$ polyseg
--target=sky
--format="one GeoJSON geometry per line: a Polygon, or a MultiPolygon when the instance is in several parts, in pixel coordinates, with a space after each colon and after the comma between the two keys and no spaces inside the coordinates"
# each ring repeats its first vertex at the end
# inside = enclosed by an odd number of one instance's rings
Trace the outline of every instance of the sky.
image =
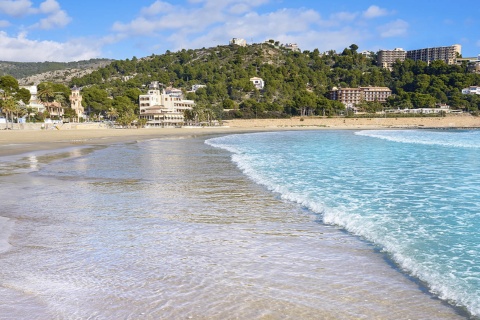
{"type": "Polygon", "coordinates": [[[98,58],[123,59],[140,58],[169,51],[227,45],[232,38],[243,38],[249,43],[259,43],[272,39],[283,44],[296,43],[302,51],[318,49],[322,52],[333,50],[340,52],[354,43],[359,47],[358,51],[402,48],[406,50],[461,44],[463,57],[477,57],[480,53],[480,9],[474,6],[460,5],[445,0],[429,1],[416,0],[382,1],[345,0],[341,1],[303,0],[134,0],[0,0],[0,61],[33,62],[53,61],[66,62],[98,58]]]}

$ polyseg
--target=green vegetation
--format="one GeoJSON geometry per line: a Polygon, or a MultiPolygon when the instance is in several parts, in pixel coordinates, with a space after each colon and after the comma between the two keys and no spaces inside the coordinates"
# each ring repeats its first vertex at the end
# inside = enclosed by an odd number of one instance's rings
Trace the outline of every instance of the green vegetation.
{"type": "Polygon", "coordinates": [[[354,43],[339,54],[333,51],[322,54],[317,50],[300,52],[293,52],[274,45],[275,41],[268,43],[256,44],[245,47],[233,46],[218,46],[213,48],[194,50],[183,50],[173,53],[168,51],[162,55],[154,55],[141,59],[136,58],[113,62],[109,65],[81,78],[73,79],[71,84],[87,87],[83,90],[85,106],[94,112],[103,113],[111,107],[117,108],[120,113],[133,109],[137,113],[138,94],[152,81],[156,80],[166,85],[181,88],[185,93],[195,84],[205,84],[205,88],[186,94],[187,99],[192,99],[213,112],[216,118],[266,118],[315,115],[332,116],[344,113],[344,105],[328,99],[329,91],[334,87],[386,86],[392,89],[393,95],[386,106],[376,103],[365,103],[360,106],[366,112],[373,112],[388,108],[405,108],[434,107],[436,103],[448,103],[454,108],[477,111],[480,104],[480,97],[475,95],[466,96],[461,94],[461,88],[480,84],[480,75],[468,73],[466,65],[450,66],[441,61],[436,61],[430,64],[408,60],[394,65],[393,71],[377,67],[374,59],[357,53],[358,47],[354,43]],[[252,77],[261,77],[265,82],[265,88],[259,92],[248,79],[252,77]]]}

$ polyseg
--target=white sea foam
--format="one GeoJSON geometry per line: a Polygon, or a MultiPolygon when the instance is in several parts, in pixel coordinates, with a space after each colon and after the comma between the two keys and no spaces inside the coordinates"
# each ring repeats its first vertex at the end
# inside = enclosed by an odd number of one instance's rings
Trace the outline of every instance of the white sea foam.
{"type": "Polygon", "coordinates": [[[395,142],[428,145],[435,145],[448,147],[469,148],[480,149],[480,132],[472,131],[460,131],[456,132],[452,131],[415,130],[365,130],[361,131],[355,132],[356,135],[377,138],[395,142]]]}

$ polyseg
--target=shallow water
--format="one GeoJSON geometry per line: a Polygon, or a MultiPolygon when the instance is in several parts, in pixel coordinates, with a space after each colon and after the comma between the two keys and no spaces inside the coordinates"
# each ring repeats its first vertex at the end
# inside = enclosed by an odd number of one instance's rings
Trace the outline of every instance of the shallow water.
{"type": "Polygon", "coordinates": [[[231,153],[205,144],[201,138],[154,140],[99,149],[72,149],[49,155],[47,159],[31,154],[26,157],[7,158],[2,161],[0,212],[2,226],[7,226],[9,249],[0,254],[0,319],[324,319],[459,319],[464,317],[455,310],[426,292],[424,288],[390,264],[386,255],[370,244],[333,226],[324,225],[320,215],[293,202],[286,201],[244,175],[231,160],[231,153]]]}

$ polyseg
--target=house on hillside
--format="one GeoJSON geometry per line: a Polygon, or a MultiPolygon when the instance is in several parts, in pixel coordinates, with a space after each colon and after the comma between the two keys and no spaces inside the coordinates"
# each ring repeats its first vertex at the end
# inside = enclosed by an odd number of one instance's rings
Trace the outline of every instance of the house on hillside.
{"type": "Polygon", "coordinates": [[[462,89],[462,94],[480,94],[480,86],[470,86],[470,87],[462,89]]]}
{"type": "Polygon", "coordinates": [[[252,82],[256,89],[261,90],[263,89],[265,84],[263,79],[258,77],[254,77],[250,78],[251,83],[252,82]]]}
{"type": "Polygon", "coordinates": [[[232,38],[234,39],[230,40],[229,44],[232,45],[236,45],[244,47],[247,46],[247,43],[245,39],[239,38],[232,38]]]}

